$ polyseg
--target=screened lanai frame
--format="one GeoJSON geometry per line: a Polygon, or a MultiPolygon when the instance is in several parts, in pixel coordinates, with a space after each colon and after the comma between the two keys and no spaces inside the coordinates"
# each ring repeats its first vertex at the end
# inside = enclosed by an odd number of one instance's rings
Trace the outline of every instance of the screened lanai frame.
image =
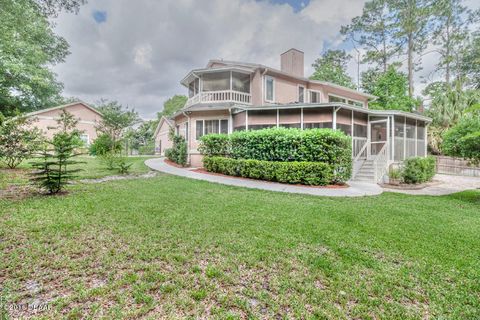
{"type": "Polygon", "coordinates": [[[379,149],[372,153],[371,123],[383,119],[386,123],[386,132],[388,132],[387,149],[388,161],[399,162],[411,157],[425,157],[427,153],[427,129],[430,119],[420,115],[398,111],[385,111],[373,110],[342,104],[319,104],[317,105],[297,105],[239,108],[231,115],[231,131],[242,130],[253,130],[271,127],[293,127],[302,129],[317,128],[331,128],[341,130],[348,135],[352,136],[352,157],[356,160],[360,160],[375,156],[379,149]],[[315,108],[322,109],[330,112],[331,120],[327,117],[317,123],[308,122],[304,117],[307,112],[315,108]],[[288,121],[282,121],[281,113],[287,110],[298,113],[298,117],[290,117],[288,121]],[[251,118],[257,114],[261,114],[262,112],[269,113],[269,117],[263,117],[269,120],[263,123],[257,117],[251,118]],[[299,120],[293,122],[294,118],[299,120]],[[349,113],[349,118],[345,116],[349,113]]]}

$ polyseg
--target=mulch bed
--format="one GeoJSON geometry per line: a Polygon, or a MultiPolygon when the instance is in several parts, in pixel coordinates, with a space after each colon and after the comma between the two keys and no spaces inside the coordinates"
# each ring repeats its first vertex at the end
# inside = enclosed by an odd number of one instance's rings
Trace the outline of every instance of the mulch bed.
{"type": "Polygon", "coordinates": [[[164,161],[166,163],[172,166],[179,168],[187,168],[174,162],[170,160],[165,158],[164,161]]]}
{"type": "Polygon", "coordinates": [[[434,180],[434,181],[429,182],[420,184],[410,184],[402,183],[398,185],[391,184],[385,183],[379,185],[383,188],[395,189],[400,190],[418,190],[425,189],[423,188],[439,185],[443,182],[434,180]]]}
{"type": "Polygon", "coordinates": [[[269,183],[286,185],[291,186],[297,186],[313,188],[332,189],[342,189],[347,188],[350,186],[348,184],[340,185],[315,186],[299,184],[286,184],[282,183],[263,180],[258,179],[254,179],[242,177],[232,176],[218,173],[210,172],[209,172],[203,168],[198,168],[194,169],[190,169],[190,171],[199,173],[225,177],[239,179],[243,180],[258,181],[269,183]]]}

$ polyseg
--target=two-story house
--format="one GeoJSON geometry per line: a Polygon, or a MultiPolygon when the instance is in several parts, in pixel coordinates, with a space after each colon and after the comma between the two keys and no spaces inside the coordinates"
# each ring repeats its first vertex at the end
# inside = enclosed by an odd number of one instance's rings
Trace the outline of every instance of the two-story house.
{"type": "Polygon", "coordinates": [[[168,128],[172,127],[186,139],[188,147],[188,159],[191,166],[202,166],[202,156],[197,150],[201,136],[211,133],[229,133],[239,130],[254,130],[272,127],[281,127],[307,129],[316,128],[329,128],[341,130],[352,137],[352,156],[354,160],[354,175],[359,179],[371,180],[375,178],[375,167],[381,167],[384,173],[386,168],[392,161],[401,161],[412,156],[426,156],[426,146],[427,126],[431,119],[420,114],[391,110],[370,110],[368,104],[377,97],[359,91],[322,81],[310,80],[304,76],[304,53],[296,49],[290,49],[281,55],[281,70],[257,64],[219,60],[210,60],[205,68],[192,70],[180,81],[188,90],[188,100],[185,106],[170,119],[162,119],[156,132],[157,151],[162,154],[166,146],[171,146],[168,137],[168,128]]]}

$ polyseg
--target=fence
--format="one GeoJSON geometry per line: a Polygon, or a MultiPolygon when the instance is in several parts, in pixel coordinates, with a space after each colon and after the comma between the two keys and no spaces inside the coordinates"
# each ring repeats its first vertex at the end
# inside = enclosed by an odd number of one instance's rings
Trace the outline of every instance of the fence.
{"type": "Polygon", "coordinates": [[[436,163],[437,173],[467,176],[480,177],[480,167],[470,164],[469,161],[460,158],[456,158],[443,156],[436,156],[436,163]]]}

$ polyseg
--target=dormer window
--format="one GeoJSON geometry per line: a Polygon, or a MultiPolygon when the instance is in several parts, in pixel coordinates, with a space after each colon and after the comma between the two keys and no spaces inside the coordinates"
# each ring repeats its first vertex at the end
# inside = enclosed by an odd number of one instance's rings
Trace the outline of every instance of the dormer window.
{"type": "Polygon", "coordinates": [[[270,76],[266,76],[265,79],[265,100],[268,102],[274,102],[275,90],[274,88],[275,80],[274,78],[270,76]]]}

